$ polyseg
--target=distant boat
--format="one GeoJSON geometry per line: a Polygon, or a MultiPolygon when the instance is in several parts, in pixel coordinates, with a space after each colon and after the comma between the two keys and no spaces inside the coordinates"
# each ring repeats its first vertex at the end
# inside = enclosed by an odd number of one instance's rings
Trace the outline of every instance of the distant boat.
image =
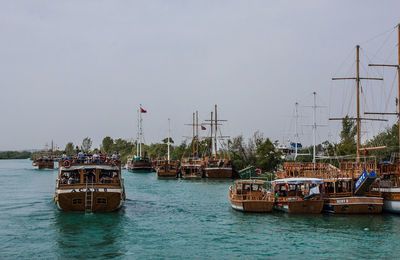
{"type": "Polygon", "coordinates": [[[147,113],[147,110],[143,109],[141,105],[140,104],[138,111],[138,119],[137,140],[136,144],[137,148],[137,152],[136,155],[132,158],[133,157],[129,158],[128,157],[127,166],[128,171],[139,173],[148,172],[153,172],[154,170],[151,160],[147,157],[147,153],[145,152],[143,157],[142,154],[142,145],[144,142],[143,130],[142,123],[142,115],[143,113],[147,113]]]}
{"type": "Polygon", "coordinates": [[[274,205],[274,199],[273,194],[266,191],[264,187],[265,181],[256,180],[252,180],[237,180],[234,185],[230,186],[229,191],[229,197],[232,208],[239,211],[248,212],[272,212],[274,205]]]}
{"type": "Polygon", "coordinates": [[[210,125],[210,138],[209,136],[210,142],[210,158],[205,158],[204,163],[204,171],[205,177],[212,178],[217,178],[221,179],[228,178],[232,178],[233,175],[232,164],[231,160],[229,159],[220,158],[218,154],[218,139],[222,139],[222,136],[218,136],[218,126],[220,122],[227,121],[225,120],[221,120],[217,118],[217,105],[215,105],[214,115],[211,111],[211,119],[206,121],[210,122],[207,124],[210,125]]]}
{"type": "Polygon", "coordinates": [[[56,159],[52,156],[41,156],[39,157],[34,159],[34,160],[32,163],[32,165],[36,168],[40,170],[43,169],[54,169],[55,165],[55,163],[56,159]]]}
{"type": "Polygon", "coordinates": [[[171,144],[170,139],[171,141],[170,132],[170,119],[168,119],[168,130],[167,151],[167,158],[157,160],[154,162],[156,171],[158,177],[178,177],[180,168],[180,162],[175,160],[170,160],[170,146],[171,144]]]}
{"type": "Polygon", "coordinates": [[[56,189],[54,197],[54,201],[58,208],[64,211],[97,212],[106,212],[113,211],[121,207],[126,198],[124,185],[124,181],[121,174],[121,162],[117,159],[110,158],[100,159],[95,159],[88,157],[76,159],[65,159],[59,162],[60,166],[57,180],[56,181],[56,189]]]}

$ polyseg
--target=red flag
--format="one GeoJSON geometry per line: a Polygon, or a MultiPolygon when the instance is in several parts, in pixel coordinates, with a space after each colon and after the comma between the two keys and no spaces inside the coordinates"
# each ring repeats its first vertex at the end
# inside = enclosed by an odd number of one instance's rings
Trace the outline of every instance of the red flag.
{"type": "Polygon", "coordinates": [[[201,126],[201,130],[206,130],[206,126],[205,128],[202,124],[201,126]]]}
{"type": "Polygon", "coordinates": [[[147,113],[147,110],[146,110],[142,108],[140,108],[140,112],[143,113],[147,113]]]}

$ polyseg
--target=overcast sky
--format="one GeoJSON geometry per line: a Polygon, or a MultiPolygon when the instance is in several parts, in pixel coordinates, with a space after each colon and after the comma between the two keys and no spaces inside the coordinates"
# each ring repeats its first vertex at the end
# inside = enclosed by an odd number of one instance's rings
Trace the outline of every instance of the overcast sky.
{"type": "MultiPolygon", "coordinates": [[[[328,107],[319,109],[318,122],[330,126],[319,129],[318,140],[337,139],[338,123],[328,122],[327,118],[354,112],[354,82],[331,83],[331,76],[352,76],[354,72],[355,44],[361,44],[362,55],[377,62],[396,62],[396,32],[394,27],[400,22],[400,1],[320,1],[214,1],[127,1],[26,1],[2,0],[0,4],[0,107],[1,111],[0,150],[34,148],[42,148],[53,139],[62,149],[69,140],[80,144],[84,137],[90,136],[97,147],[104,136],[131,138],[136,136],[136,111],[140,103],[149,111],[144,116],[144,130],[147,143],[157,142],[168,135],[168,117],[172,122],[172,137],[178,141],[191,134],[191,128],[183,124],[191,122],[193,112],[198,109],[201,120],[208,119],[214,104],[218,104],[220,117],[229,121],[222,130],[224,135],[236,136],[240,134],[249,137],[258,130],[274,140],[286,141],[292,135],[294,102],[300,102],[302,114],[301,125],[310,124],[311,109],[304,106],[312,105],[312,92],[316,90],[318,103],[328,107]]],[[[364,105],[371,109],[393,111],[396,92],[393,86],[394,74],[389,70],[369,69],[365,59],[361,61],[368,76],[385,76],[385,83],[364,83],[364,105]]],[[[392,123],[396,119],[391,118],[390,122],[377,124],[365,129],[364,138],[392,123]]],[[[305,143],[311,143],[311,128],[303,126],[301,139],[305,143]]]]}

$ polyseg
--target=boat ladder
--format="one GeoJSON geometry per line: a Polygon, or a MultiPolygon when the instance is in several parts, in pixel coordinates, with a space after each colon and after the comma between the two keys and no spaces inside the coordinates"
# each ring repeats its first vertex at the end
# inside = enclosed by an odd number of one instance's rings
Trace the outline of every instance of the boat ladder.
{"type": "Polygon", "coordinates": [[[88,183],[86,183],[85,198],[85,212],[92,212],[93,208],[93,193],[94,189],[93,186],[93,182],[90,189],[88,187],[88,183]]]}

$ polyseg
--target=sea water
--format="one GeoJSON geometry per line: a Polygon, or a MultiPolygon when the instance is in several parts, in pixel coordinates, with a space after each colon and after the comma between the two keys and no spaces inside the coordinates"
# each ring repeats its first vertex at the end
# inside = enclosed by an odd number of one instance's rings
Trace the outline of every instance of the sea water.
{"type": "Polygon", "coordinates": [[[0,160],[0,259],[27,259],[38,258],[42,259],[101,258],[132,259],[181,259],[185,258],[202,259],[208,258],[215,259],[278,259],[335,258],[339,259],[382,258],[400,258],[400,215],[385,214],[379,215],[292,215],[278,212],[263,214],[253,214],[238,212],[231,209],[228,197],[228,188],[232,184],[232,180],[192,180],[158,179],[155,173],[131,173],[123,170],[127,199],[121,210],[110,213],[76,213],[62,212],[55,207],[53,200],[57,170],[34,170],[29,160],[0,160]]]}

